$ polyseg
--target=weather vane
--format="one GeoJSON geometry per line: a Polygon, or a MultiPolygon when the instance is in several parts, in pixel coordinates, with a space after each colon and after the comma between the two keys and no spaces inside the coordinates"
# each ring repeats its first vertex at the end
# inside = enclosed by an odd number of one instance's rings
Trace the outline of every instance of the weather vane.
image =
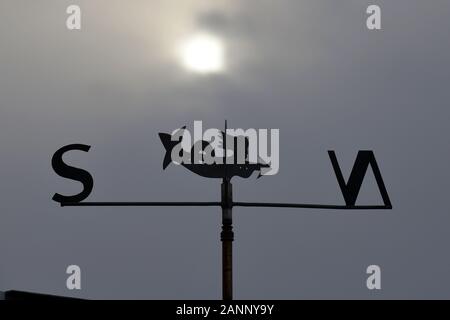
{"type": "Polygon", "coordinates": [[[172,134],[164,133],[158,133],[166,152],[163,162],[163,169],[167,168],[170,163],[181,165],[192,172],[203,177],[221,179],[221,202],[90,202],[84,201],[90,194],[93,188],[93,179],[90,173],[84,170],[67,165],[62,158],[66,152],[76,150],[88,152],[91,146],[79,144],[66,145],[54,153],[52,160],[52,166],[55,172],[62,177],[78,181],[83,184],[83,190],[78,195],[66,196],[57,193],[53,196],[53,200],[60,203],[61,207],[72,206],[217,206],[222,207],[222,229],[221,233],[222,251],[222,296],[224,300],[233,300],[232,279],[232,244],[234,237],[232,218],[232,207],[263,207],[350,210],[393,209],[379,168],[373,152],[369,150],[359,150],[347,183],[343,176],[334,151],[328,152],[337,180],[345,201],[345,205],[294,203],[244,202],[234,202],[231,180],[234,177],[249,178],[254,172],[258,172],[258,178],[262,176],[269,171],[273,164],[261,159],[254,151],[253,145],[254,141],[244,134],[231,134],[237,132],[228,128],[225,120],[225,130],[221,132],[216,129],[216,135],[211,135],[211,139],[197,139],[187,151],[184,145],[186,135],[190,136],[185,127],[177,130],[172,134]],[[356,201],[366,173],[369,166],[371,167],[383,200],[383,205],[356,205],[356,201]]]}

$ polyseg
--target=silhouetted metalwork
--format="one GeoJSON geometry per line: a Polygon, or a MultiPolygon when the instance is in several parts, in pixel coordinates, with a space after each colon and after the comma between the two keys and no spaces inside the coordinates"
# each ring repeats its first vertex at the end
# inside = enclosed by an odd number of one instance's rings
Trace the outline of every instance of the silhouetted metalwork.
{"type": "MultiPolygon", "coordinates": [[[[352,206],[342,205],[305,204],[301,203],[277,203],[255,202],[232,202],[228,204],[231,207],[264,207],[287,208],[321,209],[350,210],[371,210],[392,209],[392,206],[384,205],[356,205],[352,206]]],[[[181,206],[204,206],[208,207],[215,206],[222,206],[222,202],[73,202],[64,202],[60,204],[63,207],[100,207],[104,206],[131,207],[161,207],[168,206],[172,207],[181,206]]]]}
{"type": "Polygon", "coordinates": [[[60,206],[97,206],[101,207],[102,206],[133,206],[137,207],[156,206],[220,206],[222,202],[62,202],[60,206]]]}
{"type": "MultiPolygon", "coordinates": [[[[102,207],[106,206],[139,207],[161,206],[182,207],[220,206],[222,210],[222,230],[220,236],[222,244],[222,295],[224,300],[233,300],[232,277],[232,245],[234,238],[232,219],[232,207],[241,207],[326,209],[337,210],[370,210],[393,209],[379,169],[372,151],[365,150],[359,151],[347,183],[344,180],[334,151],[328,151],[329,156],[345,201],[345,205],[310,204],[302,203],[252,202],[234,202],[231,180],[235,175],[244,178],[250,177],[257,170],[261,177],[261,169],[270,165],[263,162],[258,159],[258,163],[251,163],[247,160],[248,152],[248,138],[244,137],[245,145],[245,163],[237,164],[236,157],[232,163],[227,163],[227,139],[235,139],[239,137],[227,135],[227,124],[225,120],[225,129],[222,133],[224,147],[222,164],[194,164],[194,152],[202,152],[211,145],[206,141],[199,141],[197,147],[192,146],[191,152],[185,155],[191,159],[190,164],[180,164],[185,168],[203,177],[222,179],[221,190],[221,202],[215,202],[82,202],[89,194],[92,189],[93,178],[87,171],[66,165],[62,160],[62,156],[66,151],[75,150],[88,151],[90,146],[82,145],[70,145],[62,148],[55,153],[52,162],[55,172],[64,177],[82,182],[85,188],[79,195],[67,197],[57,194],[52,198],[64,207],[102,207]],[[384,203],[383,205],[356,205],[356,200],[364,178],[369,166],[371,166],[384,203]]],[[[182,138],[177,141],[172,141],[172,135],[165,133],[158,133],[166,151],[163,166],[164,170],[172,161],[172,149],[181,142],[182,138]]],[[[237,154],[237,149],[232,152],[234,158],[237,154]]],[[[234,146],[238,148],[236,139],[234,146]]]]}
{"type": "MultiPolygon", "coordinates": [[[[215,150],[209,141],[202,140],[195,142],[191,147],[191,153],[180,148],[179,153],[180,158],[189,159],[189,163],[182,162],[181,165],[194,173],[203,177],[211,178],[230,179],[235,176],[244,178],[248,178],[255,172],[260,172],[262,168],[267,168],[271,166],[260,159],[255,163],[250,162],[248,158],[249,146],[249,139],[245,136],[234,136],[227,134],[227,127],[222,133],[222,146],[223,153],[223,158],[217,155],[215,150]],[[202,155],[207,149],[211,150],[211,156],[214,160],[212,164],[196,163],[196,155],[202,155]],[[237,159],[239,150],[238,150],[240,143],[244,143],[244,154],[242,163],[238,163],[237,159]],[[233,139],[233,150],[228,150],[227,140],[233,139]]],[[[181,144],[183,137],[181,134],[178,140],[173,141],[173,135],[166,133],[158,133],[166,152],[163,162],[163,169],[165,169],[173,162],[172,155],[173,149],[177,146],[181,144]]],[[[183,130],[187,127],[185,126],[177,130],[183,130]]],[[[261,172],[257,177],[261,177],[261,172]]]]}

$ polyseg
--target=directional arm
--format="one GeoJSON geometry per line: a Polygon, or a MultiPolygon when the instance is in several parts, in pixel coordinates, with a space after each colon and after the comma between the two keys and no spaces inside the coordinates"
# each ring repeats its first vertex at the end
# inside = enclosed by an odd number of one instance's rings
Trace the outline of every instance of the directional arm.
{"type": "Polygon", "coordinates": [[[169,206],[173,207],[182,206],[220,206],[222,202],[77,202],[73,203],[65,202],[67,203],[62,202],[61,205],[62,207],[71,206],[99,206],[97,207],[106,206],[120,206],[118,207],[134,206],[138,207],[140,206],[144,207],[151,206],[169,206]]]}
{"type": "Polygon", "coordinates": [[[291,203],[276,203],[254,202],[233,202],[233,206],[250,207],[266,207],[289,208],[296,208],[319,209],[325,209],[346,210],[351,209],[356,210],[379,209],[392,209],[392,206],[386,205],[356,205],[352,206],[344,205],[335,205],[313,204],[291,203]]]}
{"type": "MultiPolygon", "coordinates": [[[[265,207],[288,208],[322,209],[337,210],[367,210],[392,209],[392,205],[335,205],[315,204],[293,203],[279,203],[257,202],[232,202],[230,207],[265,207]]],[[[191,207],[220,206],[224,205],[220,202],[65,202],[61,203],[62,207],[76,206],[97,207],[107,207],[111,206],[124,207],[147,207],[151,206],[162,207],[164,206],[169,207],[177,207],[186,206],[191,207]]]]}

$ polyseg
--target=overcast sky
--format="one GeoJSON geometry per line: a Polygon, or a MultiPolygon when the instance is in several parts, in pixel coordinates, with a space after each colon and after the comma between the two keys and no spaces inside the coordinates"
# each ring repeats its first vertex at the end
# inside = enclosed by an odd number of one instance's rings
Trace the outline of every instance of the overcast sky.
{"type": "MultiPolygon", "coordinates": [[[[334,149],[346,179],[358,150],[373,149],[395,209],[388,211],[357,212],[280,209],[235,208],[234,277],[235,298],[244,299],[359,298],[450,298],[449,214],[450,164],[450,89],[450,1],[280,0],[235,1],[169,0],[96,0],[50,1],[2,0],[0,4],[0,292],[12,289],[90,298],[159,299],[219,299],[221,295],[220,208],[60,208],[51,198],[55,192],[74,195],[80,191],[80,184],[57,176],[51,168],[52,153],[66,144],[81,143],[93,146],[89,153],[73,152],[67,158],[73,165],[89,170],[96,180],[90,201],[219,201],[220,181],[200,177],[174,164],[162,171],[164,151],[157,134],[202,120],[205,127],[221,128],[226,118],[231,128],[276,128],[280,130],[280,170],[276,176],[233,180],[236,201],[275,201],[344,204],[327,152],[334,149]],[[210,33],[222,41],[226,51],[226,69],[219,74],[199,75],[183,68],[176,53],[180,44],[198,31],[210,33]],[[82,269],[82,291],[67,291],[65,268],[74,263],[82,269]],[[382,269],[382,290],[374,292],[366,289],[366,268],[373,263],[382,269]],[[381,31],[367,31],[365,10],[369,4],[381,5],[381,31]],[[81,5],[82,30],[66,30],[66,7],[71,4],[81,5]]],[[[361,204],[382,204],[373,176],[369,171],[357,202],[361,204]]]]}

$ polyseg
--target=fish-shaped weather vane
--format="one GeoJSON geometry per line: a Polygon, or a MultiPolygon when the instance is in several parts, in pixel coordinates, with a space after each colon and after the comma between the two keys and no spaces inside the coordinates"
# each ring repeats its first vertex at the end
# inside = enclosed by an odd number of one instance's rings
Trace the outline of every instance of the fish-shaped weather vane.
{"type": "MultiPolygon", "coordinates": [[[[249,138],[246,136],[237,136],[231,135],[222,131],[221,135],[223,138],[216,148],[210,141],[202,140],[197,141],[192,145],[190,150],[184,150],[182,147],[178,148],[180,153],[178,157],[189,159],[189,163],[182,162],[178,163],[171,158],[175,147],[180,146],[183,142],[183,136],[174,139],[172,134],[164,133],[158,133],[166,152],[163,162],[163,169],[165,169],[173,162],[181,165],[192,172],[203,177],[212,178],[230,179],[235,176],[243,178],[248,178],[255,172],[259,172],[258,178],[262,176],[261,171],[262,168],[269,168],[270,164],[264,162],[259,156],[256,163],[252,163],[249,158],[249,138]],[[212,163],[196,163],[196,159],[201,157],[207,149],[211,149],[213,159],[212,163]],[[237,163],[237,156],[239,152],[239,145],[242,141],[244,145],[244,163],[237,163]],[[225,142],[232,140],[233,149],[229,149],[229,145],[225,142]]],[[[177,130],[187,130],[185,126],[177,130]]]]}
{"type": "MultiPolygon", "coordinates": [[[[314,204],[301,203],[237,202],[233,201],[231,178],[236,176],[248,179],[255,171],[261,176],[263,170],[268,169],[272,163],[263,160],[258,156],[251,156],[249,138],[242,136],[229,134],[225,122],[225,130],[220,132],[221,141],[198,139],[187,150],[183,146],[182,136],[165,133],[159,133],[159,137],[165,149],[165,154],[163,162],[163,169],[165,169],[173,162],[181,165],[192,172],[206,178],[221,178],[221,201],[205,202],[116,202],[87,202],[83,201],[89,196],[93,188],[93,177],[88,171],[68,165],[63,160],[63,155],[67,152],[75,150],[88,152],[91,146],[80,144],[74,144],[65,146],[56,151],[52,158],[52,167],[59,176],[83,183],[83,190],[79,194],[68,196],[55,193],[52,199],[62,206],[144,206],[148,207],[163,206],[191,207],[202,206],[220,206],[222,210],[222,230],[221,234],[222,248],[222,295],[224,300],[231,300],[233,296],[232,291],[232,244],[234,237],[232,222],[232,208],[237,206],[246,207],[261,207],[294,208],[343,210],[392,209],[392,205],[373,151],[369,150],[359,150],[349,177],[346,182],[343,175],[334,151],[327,151],[346,205],[314,204]],[[384,203],[383,205],[356,205],[356,201],[367,171],[371,167],[384,203]],[[210,154],[206,161],[197,161],[206,154],[210,154]],[[232,143],[230,148],[227,141],[232,143]],[[240,162],[236,161],[240,155],[240,162]]],[[[178,129],[178,133],[182,132],[186,127],[178,129]]]]}

